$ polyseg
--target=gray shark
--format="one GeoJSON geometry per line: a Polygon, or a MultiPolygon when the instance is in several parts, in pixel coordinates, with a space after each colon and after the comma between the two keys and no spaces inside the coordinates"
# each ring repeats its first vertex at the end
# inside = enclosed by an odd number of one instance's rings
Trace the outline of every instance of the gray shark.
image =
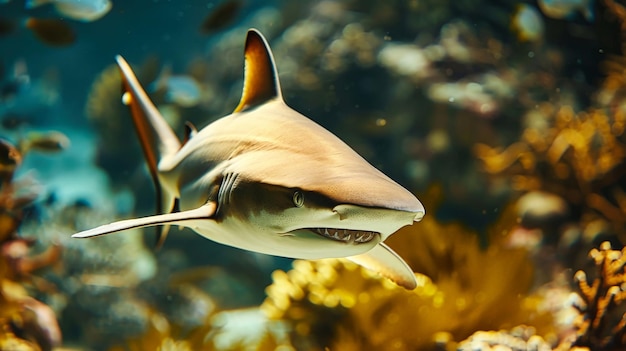
{"type": "Polygon", "coordinates": [[[283,99],[273,56],[265,38],[256,29],[249,29],[245,43],[244,86],[240,102],[232,114],[221,118],[198,131],[188,124],[186,141],[180,141],[152,103],[125,60],[121,56],[116,57],[124,82],[123,102],[129,105],[149,169],[156,186],[160,215],[123,220],[74,234],[74,238],[87,238],[139,227],[162,226],[160,242],[164,240],[170,225],[184,226],[215,242],[259,253],[301,259],[315,259],[344,257],[376,272],[409,289],[416,288],[415,275],[403,259],[382,242],[399,229],[422,219],[425,213],[424,207],[414,195],[371,165],[336,136],[311,120],[287,106],[283,99]]]}

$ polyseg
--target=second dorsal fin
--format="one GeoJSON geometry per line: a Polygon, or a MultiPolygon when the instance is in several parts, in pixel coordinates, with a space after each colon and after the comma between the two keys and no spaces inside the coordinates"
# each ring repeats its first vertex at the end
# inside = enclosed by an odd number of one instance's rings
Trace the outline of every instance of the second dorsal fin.
{"type": "Polygon", "coordinates": [[[254,29],[250,29],[247,34],[244,56],[245,60],[244,79],[244,83],[243,90],[240,102],[233,112],[240,112],[251,107],[259,105],[269,100],[276,98],[282,98],[279,80],[273,56],[270,48],[266,40],[258,30],[254,29]]]}

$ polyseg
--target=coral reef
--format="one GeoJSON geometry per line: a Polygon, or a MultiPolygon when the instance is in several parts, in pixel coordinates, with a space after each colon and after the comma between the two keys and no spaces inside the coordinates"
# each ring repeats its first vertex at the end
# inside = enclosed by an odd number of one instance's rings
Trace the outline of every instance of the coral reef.
{"type": "Polygon", "coordinates": [[[72,337],[65,337],[69,342],[87,344],[95,350],[104,350],[111,345],[123,340],[143,334],[147,329],[151,307],[138,293],[138,287],[156,274],[156,261],[152,253],[145,247],[140,233],[136,231],[114,238],[102,238],[92,242],[73,240],[70,234],[84,228],[113,219],[113,214],[101,207],[98,212],[84,204],[78,203],[71,206],[45,206],[42,210],[42,221],[38,222],[31,221],[24,223],[23,230],[38,233],[38,247],[43,248],[48,247],[54,243],[62,248],[63,254],[57,268],[45,274],[46,279],[54,282],[56,286],[55,292],[40,297],[55,306],[61,317],[60,324],[63,330],[72,330],[72,337]]]}
{"type": "Polygon", "coordinates": [[[61,344],[61,331],[56,318],[55,311],[48,305],[32,297],[30,289],[47,290],[54,290],[54,285],[34,275],[34,272],[54,264],[59,260],[60,248],[56,245],[51,245],[45,250],[33,255],[30,250],[37,239],[29,239],[19,236],[17,231],[22,223],[25,208],[32,205],[39,195],[40,188],[32,178],[14,180],[15,173],[21,164],[24,156],[32,150],[56,151],[66,146],[67,138],[61,134],[55,133],[33,134],[20,140],[17,147],[5,140],[0,139],[0,350],[49,350],[61,344]]]}
{"type": "MultiPolygon", "coordinates": [[[[527,110],[523,117],[523,130],[518,140],[505,147],[494,147],[484,143],[477,143],[472,150],[482,163],[483,170],[491,176],[491,189],[509,188],[516,193],[536,195],[532,201],[527,202],[526,210],[541,211],[551,211],[545,206],[556,201],[562,203],[558,220],[550,224],[545,221],[554,221],[556,217],[544,216],[543,224],[534,221],[530,227],[541,227],[541,243],[557,247],[559,256],[565,266],[580,267],[583,259],[580,254],[608,239],[616,243],[626,243],[626,187],[626,133],[626,116],[623,110],[624,56],[617,49],[617,53],[612,53],[599,65],[606,76],[601,81],[600,88],[593,94],[589,107],[583,108],[568,100],[540,102],[535,108],[527,110]]],[[[615,21],[622,29],[626,20],[624,6],[609,0],[600,2],[604,15],[614,20],[601,23],[605,27],[610,27],[615,21]]]]}

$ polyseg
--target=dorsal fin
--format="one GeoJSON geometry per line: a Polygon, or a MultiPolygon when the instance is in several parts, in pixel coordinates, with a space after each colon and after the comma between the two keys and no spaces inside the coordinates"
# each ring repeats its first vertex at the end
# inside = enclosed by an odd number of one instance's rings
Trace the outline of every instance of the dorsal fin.
{"type": "Polygon", "coordinates": [[[248,108],[258,105],[275,98],[282,98],[279,80],[273,56],[270,48],[264,36],[257,29],[249,29],[246,39],[244,57],[245,62],[244,75],[244,83],[242,95],[240,102],[233,112],[240,112],[248,108]]]}

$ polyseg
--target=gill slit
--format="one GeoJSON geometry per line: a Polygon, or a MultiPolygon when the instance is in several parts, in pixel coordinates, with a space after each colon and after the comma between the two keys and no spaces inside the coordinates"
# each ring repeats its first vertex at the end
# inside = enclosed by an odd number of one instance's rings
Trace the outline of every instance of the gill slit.
{"type": "Polygon", "coordinates": [[[236,187],[238,180],[238,174],[234,173],[228,173],[223,176],[218,192],[217,197],[218,208],[217,206],[217,213],[221,213],[221,210],[231,202],[232,190],[236,187]]]}

